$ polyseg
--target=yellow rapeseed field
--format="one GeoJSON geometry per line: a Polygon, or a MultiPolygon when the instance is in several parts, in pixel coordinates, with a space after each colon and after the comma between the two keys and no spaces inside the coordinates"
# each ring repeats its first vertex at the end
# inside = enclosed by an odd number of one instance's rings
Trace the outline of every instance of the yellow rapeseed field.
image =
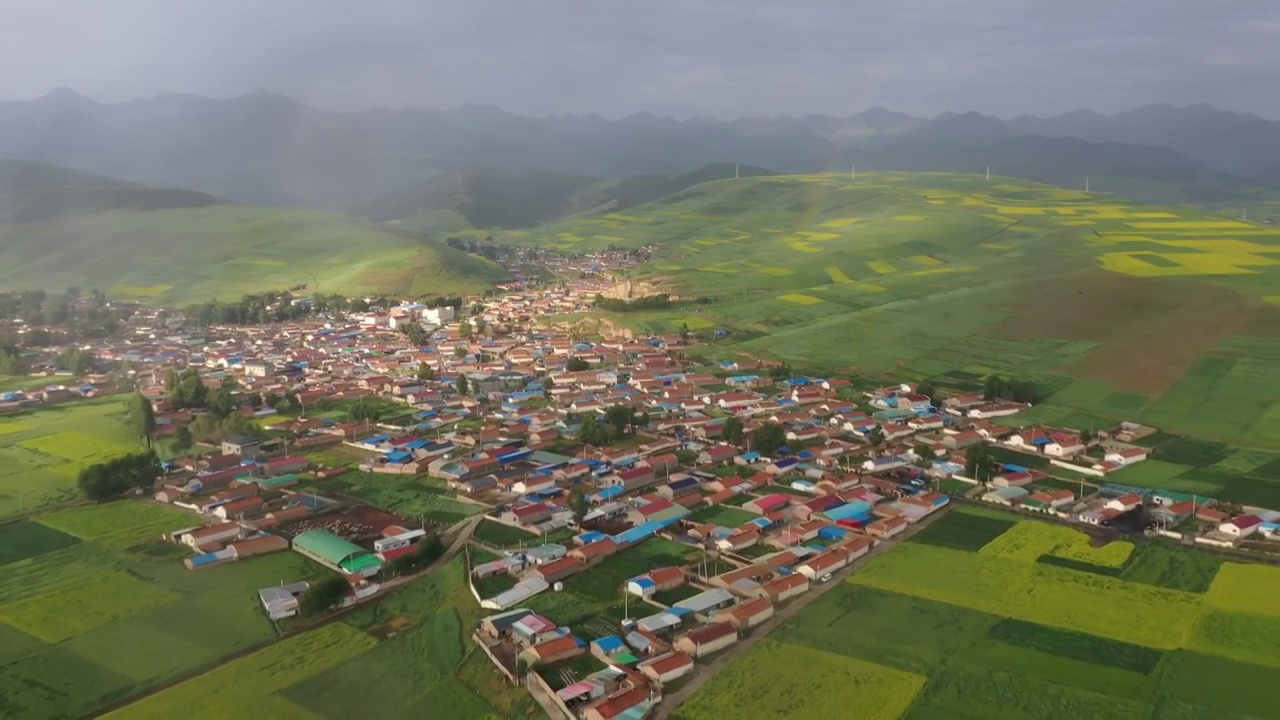
{"type": "Polygon", "coordinates": [[[793,303],[804,305],[812,305],[824,302],[823,300],[809,295],[799,294],[785,294],[777,296],[778,299],[793,303]]]}
{"type": "Polygon", "coordinates": [[[1240,612],[1273,618],[1280,623],[1280,568],[1262,565],[1227,562],[1220,568],[1206,595],[1206,599],[1211,606],[1224,610],[1240,612]]]}
{"type": "Polygon", "coordinates": [[[1122,568],[1133,552],[1134,544],[1125,541],[1113,542],[1101,547],[1091,547],[1089,536],[1072,528],[1023,519],[979,550],[980,554],[1010,558],[1033,563],[1045,554],[1111,568],[1122,568]]]}
{"type": "Polygon", "coordinates": [[[824,268],[824,269],[833,282],[842,283],[848,283],[853,281],[840,268],[832,266],[824,268]]]}

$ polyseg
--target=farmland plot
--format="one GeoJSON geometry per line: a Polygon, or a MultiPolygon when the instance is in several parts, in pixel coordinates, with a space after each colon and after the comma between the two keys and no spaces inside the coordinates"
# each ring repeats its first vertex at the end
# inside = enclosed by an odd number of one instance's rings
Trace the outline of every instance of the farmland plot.
{"type": "Polygon", "coordinates": [[[901,718],[925,683],[924,677],[848,657],[765,639],[746,653],[741,660],[719,671],[701,692],[677,710],[673,717],[685,720],[773,717],[850,717],[850,712],[868,720],[901,718]]]}
{"type": "Polygon", "coordinates": [[[290,638],[247,657],[232,662],[109,714],[108,718],[148,718],[181,716],[196,707],[213,716],[230,717],[263,713],[271,717],[313,717],[311,713],[275,694],[279,690],[368,650],[378,642],[371,636],[339,623],[290,638]]]}

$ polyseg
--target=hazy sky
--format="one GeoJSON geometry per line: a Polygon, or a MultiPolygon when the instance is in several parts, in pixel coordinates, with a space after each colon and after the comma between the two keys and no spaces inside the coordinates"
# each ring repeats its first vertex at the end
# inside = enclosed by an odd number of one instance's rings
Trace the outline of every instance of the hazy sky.
{"type": "Polygon", "coordinates": [[[1113,112],[1153,102],[1202,103],[1280,118],[1280,0],[419,0],[0,0],[0,99],[27,99],[64,85],[100,100],[117,102],[169,90],[224,98],[261,88],[289,95],[321,108],[358,110],[374,106],[452,107],[470,102],[489,103],[524,114],[599,113],[613,117],[640,110],[679,116],[847,113],[875,105],[918,114],[972,110],[1007,116],[1025,112],[1048,114],[1084,107],[1113,112]]]}

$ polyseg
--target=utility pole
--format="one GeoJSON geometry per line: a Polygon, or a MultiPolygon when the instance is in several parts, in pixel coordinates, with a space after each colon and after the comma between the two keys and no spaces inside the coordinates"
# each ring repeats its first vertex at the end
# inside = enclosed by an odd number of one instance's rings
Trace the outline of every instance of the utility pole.
{"type": "Polygon", "coordinates": [[[1086,176],[1086,184],[1085,191],[1086,193],[1090,192],[1090,178],[1086,176]]]}
{"type": "Polygon", "coordinates": [[[988,181],[989,183],[990,177],[990,165],[986,166],[986,181],[988,181]]]}
{"type": "Polygon", "coordinates": [[[739,171],[740,164],[739,163],[735,163],[735,174],[734,178],[738,180],[740,176],[739,171]]]}
{"type": "Polygon", "coordinates": [[[851,163],[851,180],[856,180],[856,162],[851,163]]]}

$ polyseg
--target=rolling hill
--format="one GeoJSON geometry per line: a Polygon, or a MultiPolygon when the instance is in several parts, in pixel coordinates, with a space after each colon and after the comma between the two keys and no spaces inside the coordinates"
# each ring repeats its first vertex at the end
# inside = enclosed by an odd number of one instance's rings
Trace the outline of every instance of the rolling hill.
{"type": "Polygon", "coordinates": [[[234,298],[246,292],[306,285],[323,291],[410,294],[447,293],[477,290],[508,276],[502,267],[431,241],[414,238],[361,219],[318,211],[238,205],[208,195],[183,190],[155,189],[49,166],[0,161],[0,289],[63,289],[70,286],[105,288],[112,296],[170,305],[215,297],[234,298]]]}
{"type": "Polygon", "coordinates": [[[474,168],[434,178],[379,197],[354,209],[357,213],[378,221],[391,222],[407,230],[454,230],[466,225],[476,228],[528,228],[575,213],[619,211],[661,198],[697,184],[719,179],[776,174],[761,168],[720,163],[673,175],[644,175],[621,179],[603,179],[571,174],[495,168],[474,168]]]}
{"type": "Polygon", "coordinates": [[[669,311],[610,314],[608,320],[643,331],[727,329],[721,350],[785,359],[802,368],[851,368],[892,377],[930,377],[962,386],[994,370],[1034,379],[1054,395],[1029,417],[1086,427],[1127,419],[1248,446],[1280,450],[1280,230],[1182,208],[1136,205],[1109,195],[1089,194],[1004,177],[924,173],[860,173],[854,182],[845,175],[778,176],[709,182],[618,214],[574,218],[533,231],[521,240],[575,251],[601,247],[657,245],[652,262],[631,274],[647,292],[671,291],[686,299],[669,311]]]}
{"type": "Polygon", "coordinates": [[[69,213],[114,210],[134,210],[138,211],[206,207],[228,202],[207,194],[187,190],[150,188],[103,176],[31,162],[0,160],[0,222],[38,222],[69,213]]]}

